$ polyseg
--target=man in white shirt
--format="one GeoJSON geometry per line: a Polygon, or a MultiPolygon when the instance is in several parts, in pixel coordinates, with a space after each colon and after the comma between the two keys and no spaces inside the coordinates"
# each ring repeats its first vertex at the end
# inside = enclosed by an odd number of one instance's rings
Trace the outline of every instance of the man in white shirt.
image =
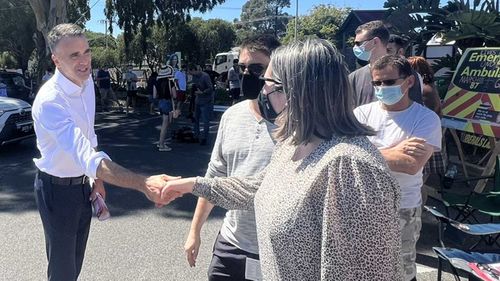
{"type": "Polygon", "coordinates": [[[391,173],[398,182],[401,188],[401,201],[399,214],[402,239],[402,253],[405,281],[416,280],[416,246],[421,227],[421,188],[423,184],[422,172],[423,167],[434,151],[441,151],[441,132],[440,119],[434,112],[422,105],[411,100],[408,93],[415,81],[410,64],[405,58],[393,55],[386,55],[375,62],[371,67],[372,83],[377,101],[357,107],[353,112],[360,122],[371,127],[376,131],[377,135],[368,137],[373,144],[380,150],[390,169],[391,173]]]}
{"type": "Polygon", "coordinates": [[[141,191],[152,201],[159,202],[161,190],[168,177],[163,175],[148,177],[133,173],[111,161],[106,153],[96,151],[97,139],[94,129],[95,103],[95,95],[91,72],[91,52],[87,41],[81,28],[73,24],[60,24],[53,28],[48,35],[48,42],[56,68],[55,74],[41,88],[33,104],[32,112],[40,157],[33,160],[38,169],[35,181],[35,196],[44,229],[48,262],[48,280],[53,281],[76,281],[82,266],[89,231],[92,212],[90,198],[94,199],[98,193],[105,197],[104,181],[114,185],[141,191]],[[88,184],[89,180],[92,186],[92,191],[88,184]]]}

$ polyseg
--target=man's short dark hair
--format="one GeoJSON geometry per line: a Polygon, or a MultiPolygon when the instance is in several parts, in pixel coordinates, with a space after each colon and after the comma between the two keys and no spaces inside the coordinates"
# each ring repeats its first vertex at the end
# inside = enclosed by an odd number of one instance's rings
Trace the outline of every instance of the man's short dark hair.
{"type": "Polygon", "coordinates": [[[261,52],[270,57],[272,52],[281,45],[281,44],[274,35],[264,34],[250,37],[246,39],[241,43],[240,48],[241,50],[246,49],[251,52],[261,52]]]}
{"type": "Polygon", "coordinates": [[[401,36],[395,34],[391,34],[389,38],[388,43],[393,43],[397,45],[399,49],[400,48],[403,48],[403,50],[407,50],[406,49],[408,45],[408,41],[404,38],[401,36]]]}
{"type": "Polygon", "coordinates": [[[412,68],[409,62],[406,58],[396,55],[385,55],[377,60],[371,67],[371,71],[376,70],[381,70],[386,68],[387,67],[392,67],[398,70],[400,76],[404,76],[407,77],[412,75],[412,68]]]}
{"type": "Polygon", "coordinates": [[[367,37],[370,38],[378,37],[382,42],[385,45],[387,45],[389,38],[390,34],[388,29],[386,27],[383,22],[379,20],[374,20],[376,21],[371,21],[361,25],[355,30],[355,34],[358,34],[364,31],[367,31],[367,37]]]}
{"type": "Polygon", "coordinates": [[[237,59],[233,59],[233,64],[238,64],[239,62],[239,60],[237,59]]]}
{"type": "Polygon", "coordinates": [[[72,37],[85,37],[83,29],[79,26],[75,24],[69,23],[64,23],[57,25],[48,33],[47,38],[48,46],[52,53],[55,49],[57,45],[63,38],[72,37]]]}

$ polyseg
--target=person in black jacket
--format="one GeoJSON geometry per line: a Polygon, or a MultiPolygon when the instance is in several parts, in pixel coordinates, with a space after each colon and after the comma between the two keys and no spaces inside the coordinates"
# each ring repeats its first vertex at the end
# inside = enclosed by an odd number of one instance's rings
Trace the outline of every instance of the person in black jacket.
{"type": "Polygon", "coordinates": [[[175,85],[173,81],[173,76],[174,72],[173,68],[169,66],[164,66],[159,72],[156,83],[153,88],[153,97],[158,99],[158,107],[159,111],[162,116],[162,124],[159,139],[158,147],[159,151],[172,151],[171,147],[167,146],[165,143],[166,136],[169,124],[170,124],[170,115],[174,109],[173,98],[175,98],[176,92],[175,85]]]}

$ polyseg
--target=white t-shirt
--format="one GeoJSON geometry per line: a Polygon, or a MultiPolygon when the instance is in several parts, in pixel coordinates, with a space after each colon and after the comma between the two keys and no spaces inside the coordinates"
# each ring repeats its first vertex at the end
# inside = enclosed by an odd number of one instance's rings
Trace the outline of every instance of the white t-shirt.
{"type": "Polygon", "coordinates": [[[134,73],[130,71],[129,71],[124,74],[124,79],[126,82],[126,87],[128,91],[133,91],[137,90],[137,86],[136,83],[137,79],[137,75],[134,73]]]}
{"type": "MultiPolygon", "coordinates": [[[[394,146],[407,138],[418,137],[426,140],[428,144],[432,145],[435,151],[441,151],[441,124],[438,115],[429,109],[415,102],[409,107],[402,111],[387,111],[383,109],[380,102],[378,101],[357,107],[354,111],[355,116],[360,122],[373,128],[378,133],[374,136],[368,136],[369,139],[377,148],[382,149],[394,146]]],[[[391,171],[391,173],[397,180],[401,188],[401,208],[415,208],[421,204],[421,188],[423,184],[422,173],[422,168],[418,173],[414,175],[391,171]]]]}

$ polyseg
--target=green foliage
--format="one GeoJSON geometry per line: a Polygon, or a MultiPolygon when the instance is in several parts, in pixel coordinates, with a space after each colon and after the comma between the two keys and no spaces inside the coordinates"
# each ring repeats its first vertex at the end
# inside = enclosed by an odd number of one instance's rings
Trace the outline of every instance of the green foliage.
{"type": "Polygon", "coordinates": [[[287,13],[283,12],[283,8],[290,7],[290,0],[249,0],[242,6],[241,21],[237,27],[238,41],[239,41],[248,36],[259,34],[273,34],[278,37],[282,37],[286,31],[286,27],[290,17],[287,13]]]}
{"type": "MultiPolygon", "coordinates": [[[[389,15],[388,20],[393,26],[393,31],[404,35],[409,38],[411,43],[416,44],[419,52],[423,51],[427,43],[434,35],[439,34],[444,39],[443,43],[455,41],[456,46],[463,50],[473,47],[491,47],[500,45],[500,11],[499,0],[477,0],[471,1],[458,0],[448,1],[446,5],[440,8],[438,0],[387,0],[384,7],[389,8],[389,15]]],[[[446,67],[450,68],[450,74],[440,78],[437,84],[441,97],[443,97],[451,80],[453,72],[461,56],[448,56],[434,62],[433,67],[436,70],[446,67]]]]}
{"type": "MultiPolygon", "coordinates": [[[[299,17],[298,26],[297,39],[301,40],[309,36],[329,40],[333,42],[335,41],[335,36],[339,28],[345,20],[351,9],[349,8],[338,8],[333,5],[326,5],[322,4],[314,7],[309,15],[299,17]]],[[[283,39],[283,43],[288,43],[294,40],[295,32],[295,22],[293,20],[288,23],[286,35],[283,39]]]]}
{"type": "Polygon", "coordinates": [[[4,0],[0,0],[0,6],[4,9],[0,11],[0,34],[3,34],[0,38],[0,52],[6,52],[9,54],[3,54],[2,59],[5,63],[9,63],[9,68],[19,68],[27,71],[28,61],[30,56],[35,48],[35,44],[32,37],[36,29],[36,25],[33,13],[29,5],[27,0],[12,1],[4,0]]]}
{"type": "Polygon", "coordinates": [[[203,65],[206,61],[210,61],[216,53],[229,50],[234,45],[236,36],[232,24],[223,20],[211,19],[206,21],[199,18],[195,18],[186,23],[180,23],[172,25],[167,29],[164,25],[156,24],[145,30],[141,29],[137,32],[132,33],[133,36],[128,45],[128,56],[125,56],[125,46],[124,35],[117,38],[117,48],[120,54],[119,62],[126,63],[132,62],[138,65],[142,65],[145,59],[151,70],[156,70],[161,63],[166,63],[165,55],[180,51],[182,54],[183,63],[190,62],[198,63],[203,65]]]}
{"type": "Polygon", "coordinates": [[[456,41],[457,46],[463,49],[471,47],[496,46],[500,45],[500,9],[498,0],[476,0],[472,1],[466,0],[456,0],[450,1],[443,7],[439,7],[439,0],[387,0],[384,7],[389,8],[389,15],[388,20],[393,26],[395,32],[403,34],[408,37],[414,43],[418,45],[420,50],[423,50],[427,41],[436,33],[441,33],[445,39],[444,42],[456,41]]]}
{"type": "Polygon", "coordinates": [[[68,22],[73,22],[78,24],[83,27],[86,21],[90,20],[90,8],[88,5],[89,0],[70,0],[68,5],[67,12],[68,22]]]}
{"type": "Polygon", "coordinates": [[[202,65],[209,60],[213,59],[218,52],[227,51],[234,46],[236,38],[236,34],[232,24],[228,22],[218,19],[212,19],[205,21],[200,18],[194,18],[189,24],[189,26],[196,36],[198,48],[192,59],[193,61],[202,65]]]}
{"type": "MultiPolygon", "coordinates": [[[[216,5],[224,2],[226,0],[193,0],[189,1],[183,0],[106,0],[106,7],[105,11],[106,17],[110,20],[118,18],[117,24],[124,32],[125,53],[128,58],[129,54],[129,47],[133,37],[140,33],[142,34],[142,40],[140,43],[144,53],[148,45],[145,39],[149,38],[148,34],[155,23],[159,25],[164,26],[168,29],[179,24],[188,21],[190,11],[197,11],[204,12],[211,9],[216,5]]],[[[109,30],[112,32],[112,25],[109,30]]]]}
{"type": "Polygon", "coordinates": [[[15,58],[8,52],[4,52],[0,53],[0,67],[3,68],[12,69],[16,69],[18,68],[18,64],[15,58]]]}

